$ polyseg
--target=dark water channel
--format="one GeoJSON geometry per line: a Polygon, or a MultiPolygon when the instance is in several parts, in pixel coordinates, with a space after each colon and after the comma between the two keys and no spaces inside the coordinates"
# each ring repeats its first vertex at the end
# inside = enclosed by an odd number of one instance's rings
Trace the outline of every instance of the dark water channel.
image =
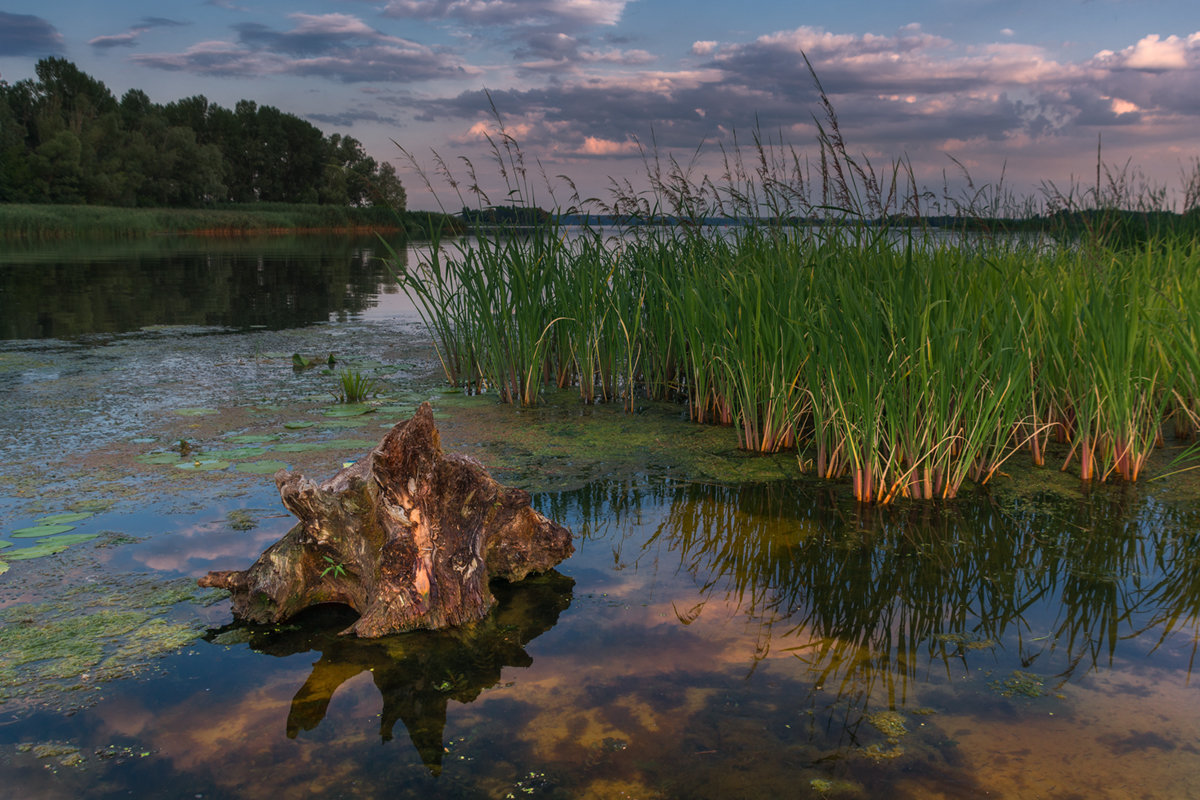
{"type": "MultiPolygon", "coordinates": [[[[535,505],[576,532],[577,552],[553,573],[495,590],[500,602],[490,619],[466,632],[412,634],[365,642],[339,638],[348,611],[324,607],[282,626],[249,629],[230,624],[227,601],[188,595],[189,581],[211,569],[242,568],[291,526],[268,476],[221,469],[202,477],[130,460],[124,453],[164,450],[177,436],[272,434],[256,457],[300,458],[314,428],[286,431],[279,420],[321,419],[314,396],[330,378],[291,370],[288,353],[329,351],[375,372],[399,405],[432,396],[454,438],[453,418],[478,407],[437,393],[410,310],[388,288],[371,242],[287,241],[168,245],[159,255],[107,246],[0,254],[0,403],[0,533],[10,554],[28,543],[9,534],[52,512],[93,508],[74,532],[101,534],[55,555],[11,563],[0,583],[0,747],[0,795],[18,797],[875,798],[1174,798],[1200,796],[1200,690],[1193,675],[1200,615],[1200,508],[1167,482],[1075,492],[1050,479],[937,507],[906,505],[884,511],[854,505],[847,487],[795,480],[735,485],[652,468],[618,474],[597,467],[593,478],[557,490],[553,474],[536,487],[535,505]],[[99,640],[96,653],[37,648],[36,635],[103,614],[135,615],[102,590],[111,584],[128,599],[174,588],[155,618],[78,634],[99,640]],[[177,623],[203,635],[138,656],[151,633],[177,623]],[[210,404],[210,417],[172,417],[169,410],[210,404]],[[97,427],[91,437],[71,433],[83,419],[97,427]]],[[[320,435],[371,441],[386,424],[383,404],[364,423],[320,435]]]]}

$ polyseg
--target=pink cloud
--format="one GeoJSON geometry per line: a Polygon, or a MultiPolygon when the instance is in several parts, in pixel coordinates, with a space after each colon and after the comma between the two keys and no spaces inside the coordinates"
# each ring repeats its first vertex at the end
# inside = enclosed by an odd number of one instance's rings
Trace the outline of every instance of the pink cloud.
{"type": "Polygon", "coordinates": [[[639,147],[636,141],[624,141],[620,142],[589,136],[587,136],[578,151],[580,155],[595,156],[633,155],[639,153],[639,147]]]}

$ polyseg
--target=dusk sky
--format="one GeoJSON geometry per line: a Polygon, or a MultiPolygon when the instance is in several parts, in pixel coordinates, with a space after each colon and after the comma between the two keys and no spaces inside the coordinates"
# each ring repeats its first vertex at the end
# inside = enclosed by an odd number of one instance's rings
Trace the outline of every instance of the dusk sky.
{"type": "Polygon", "coordinates": [[[1200,154],[1200,9],[1195,0],[922,0],[911,2],[824,3],[687,0],[238,0],[108,0],[0,0],[0,77],[10,82],[32,77],[35,61],[50,54],[68,58],[118,95],[138,87],[160,104],[199,93],[229,108],[242,97],[303,117],[326,131],[354,135],[376,158],[397,164],[414,208],[435,207],[390,140],[394,139],[432,167],[431,147],[448,159],[471,156],[494,188],[480,143],[493,123],[485,89],[529,158],[539,158],[548,174],[570,174],[587,192],[602,193],[610,176],[637,182],[644,169],[637,142],[687,158],[703,143],[701,167],[717,169],[720,142],[746,141],[755,125],[816,158],[814,116],[822,113],[802,53],[806,53],[837,110],[849,150],[882,164],[906,155],[922,183],[940,191],[943,171],[958,184],[957,158],[979,185],[1004,179],[1017,193],[1035,193],[1040,181],[1094,180],[1097,137],[1102,134],[1104,161],[1119,167],[1130,159],[1152,182],[1174,190],[1200,154]]]}

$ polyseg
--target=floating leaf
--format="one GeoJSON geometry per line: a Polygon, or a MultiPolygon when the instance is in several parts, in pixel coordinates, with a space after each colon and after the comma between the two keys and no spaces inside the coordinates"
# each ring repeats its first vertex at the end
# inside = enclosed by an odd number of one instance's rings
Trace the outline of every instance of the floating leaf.
{"type": "Polygon", "coordinates": [[[244,462],[235,465],[234,469],[240,472],[252,474],[272,474],[281,469],[286,469],[289,465],[284,462],[276,460],[264,460],[260,461],[244,462]]]}
{"type": "Polygon", "coordinates": [[[66,532],[76,529],[74,525],[62,524],[54,524],[44,525],[40,524],[38,525],[17,529],[10,532],[11,538],[32,538],[43,537],[66,532]]]}
{"type": "Polygon", "coordinates": [[[363,415],[374,411],[374,407],[361,404],[347,404],[324,409],[322,413],[327,417],[349,417],[363,415]]]}
{"type": "Polygon", "coordinates": [[[192,471],[204,471],[221,470],[226,469],[231,466],[231,462],[222,460],[193,460],[176,464],[174,468],[192,471]]]}
{"type": "Polygon", "coordinates": [[[4,562],[5,561],[0,561],[0,576],[8,571],[9,567],[8,563],[4,562]]]}
{"type": "Polygon", "coordinates": [[[240,444],[252,444],[272,442],[279,439],[279,434],[246,434],[228,437],[229,441],[240,444]]]}
{"type": "Polygon", "coordinates": [[[357,449],[373,447],[375,442],[363,439],[335,439],[322,442],[298,442],[281,445],[275,448],[275,452],[290,452],[294,453],[324,450],[357,449]]]}
{"type": "Polygon", "coordinates": [[[64,551],[68,545],[50,541],[51,542],[41,543],[30,547],[13,550],[6,553],[5,558],[9,561],[27,560],[57,553],[64,551]]]}
{"type": "Polygon", "coordinates": [[[80,533],[78,534],[69,534],[38,539],[37,541],[42,544],[49,543],[53,543],[65,545],[70,545],[90,540],[98,537],[100,534],[94,534],[80,533]]]}
{"type": "Polygon", "coordinates": [[[37,520],[37,525],[47,525],[77,522],[94,516],[93,512],[68,512],[42,517],[37,520]]]}
{"type": "Polygon", "coordinates": [[[413,406],[397,405],[387,405],[376,408],[376,412],[383,415],[390,415],[407,416],[412,414],[414,410],[413,406]]]}
{"type": "Polygon", "coordinates": [[[170,452],[160,452],[156,453],[150,453],[134,457],[135,461],[145,464],[173,464],[179,461],[181,457],[178,453],[170,452]]]}
{"type": "Polygon", "coordinates": [[[267,449],[262,447],[244,447],[235,449],[203,451],[203,457],[208,460],[235,460],[255,457],[262,455],[267,452],[267,449]]]}
{"type": "Polygon", "coordinates": [[[352,428],[361,427],[367,424],[367,419],[359,417],[347,419],[329,419],[318,423],[319,427],[327,429],[338,428],[352,428]]]}
{"type": "Polygon", "coordinates": [[[312,421],[307,421],[302,420],[298,421],[290,421],[284,423],[284,427],[288,429],[302,429],[311,427],[316,424],[312,421]]]}
{"type": "Polygon", "coordinates": [[[0,549],[1,549],[12,546],[12,543],[7,541],[1,540],[0,541],[0,549]]]}
{"type": "Polygon", "coordinates": [[[323,449],[326,445],[321,442],[294,442],[280,445],[275,448],[275,452],[286,453],[293,453],[304,452],[323,449]]]}
{"type": "Polygon", "coordinates": [[[221,413],[216,409],[201,407],[189,407],[185,408],[174,409],[174,413],[184,416],[196,416],[215,415],[221,413]]]}
{"type": "Polygon", "coordinates": [[[373,447],[377,442],[364,439],[347,438],[343,439],[335,439],[324,443],[331,448],[342,448],[340,447],[352,448],[373,447]]]}

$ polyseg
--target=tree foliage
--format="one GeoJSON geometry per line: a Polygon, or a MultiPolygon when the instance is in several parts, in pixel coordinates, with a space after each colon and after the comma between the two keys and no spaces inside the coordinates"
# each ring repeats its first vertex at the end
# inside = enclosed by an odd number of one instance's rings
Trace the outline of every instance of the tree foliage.
{"type": "Polygon", "coordinates": [[[63,58],[47,58],[37,62],[36,77],[10,85],[0,80],[0,202],[69,203],[126,206],[198,206],[232,202],[315,203],[356,206],[387,206],[404,211],[406,194],[391,164],[376,162],[355,138],[334,133],[329,136],[299,117],[243,99],[230,110],[197,95],[162,105],[154,103],[143,90],[131,89],[118,100],[104,84],[63,58]]]}

